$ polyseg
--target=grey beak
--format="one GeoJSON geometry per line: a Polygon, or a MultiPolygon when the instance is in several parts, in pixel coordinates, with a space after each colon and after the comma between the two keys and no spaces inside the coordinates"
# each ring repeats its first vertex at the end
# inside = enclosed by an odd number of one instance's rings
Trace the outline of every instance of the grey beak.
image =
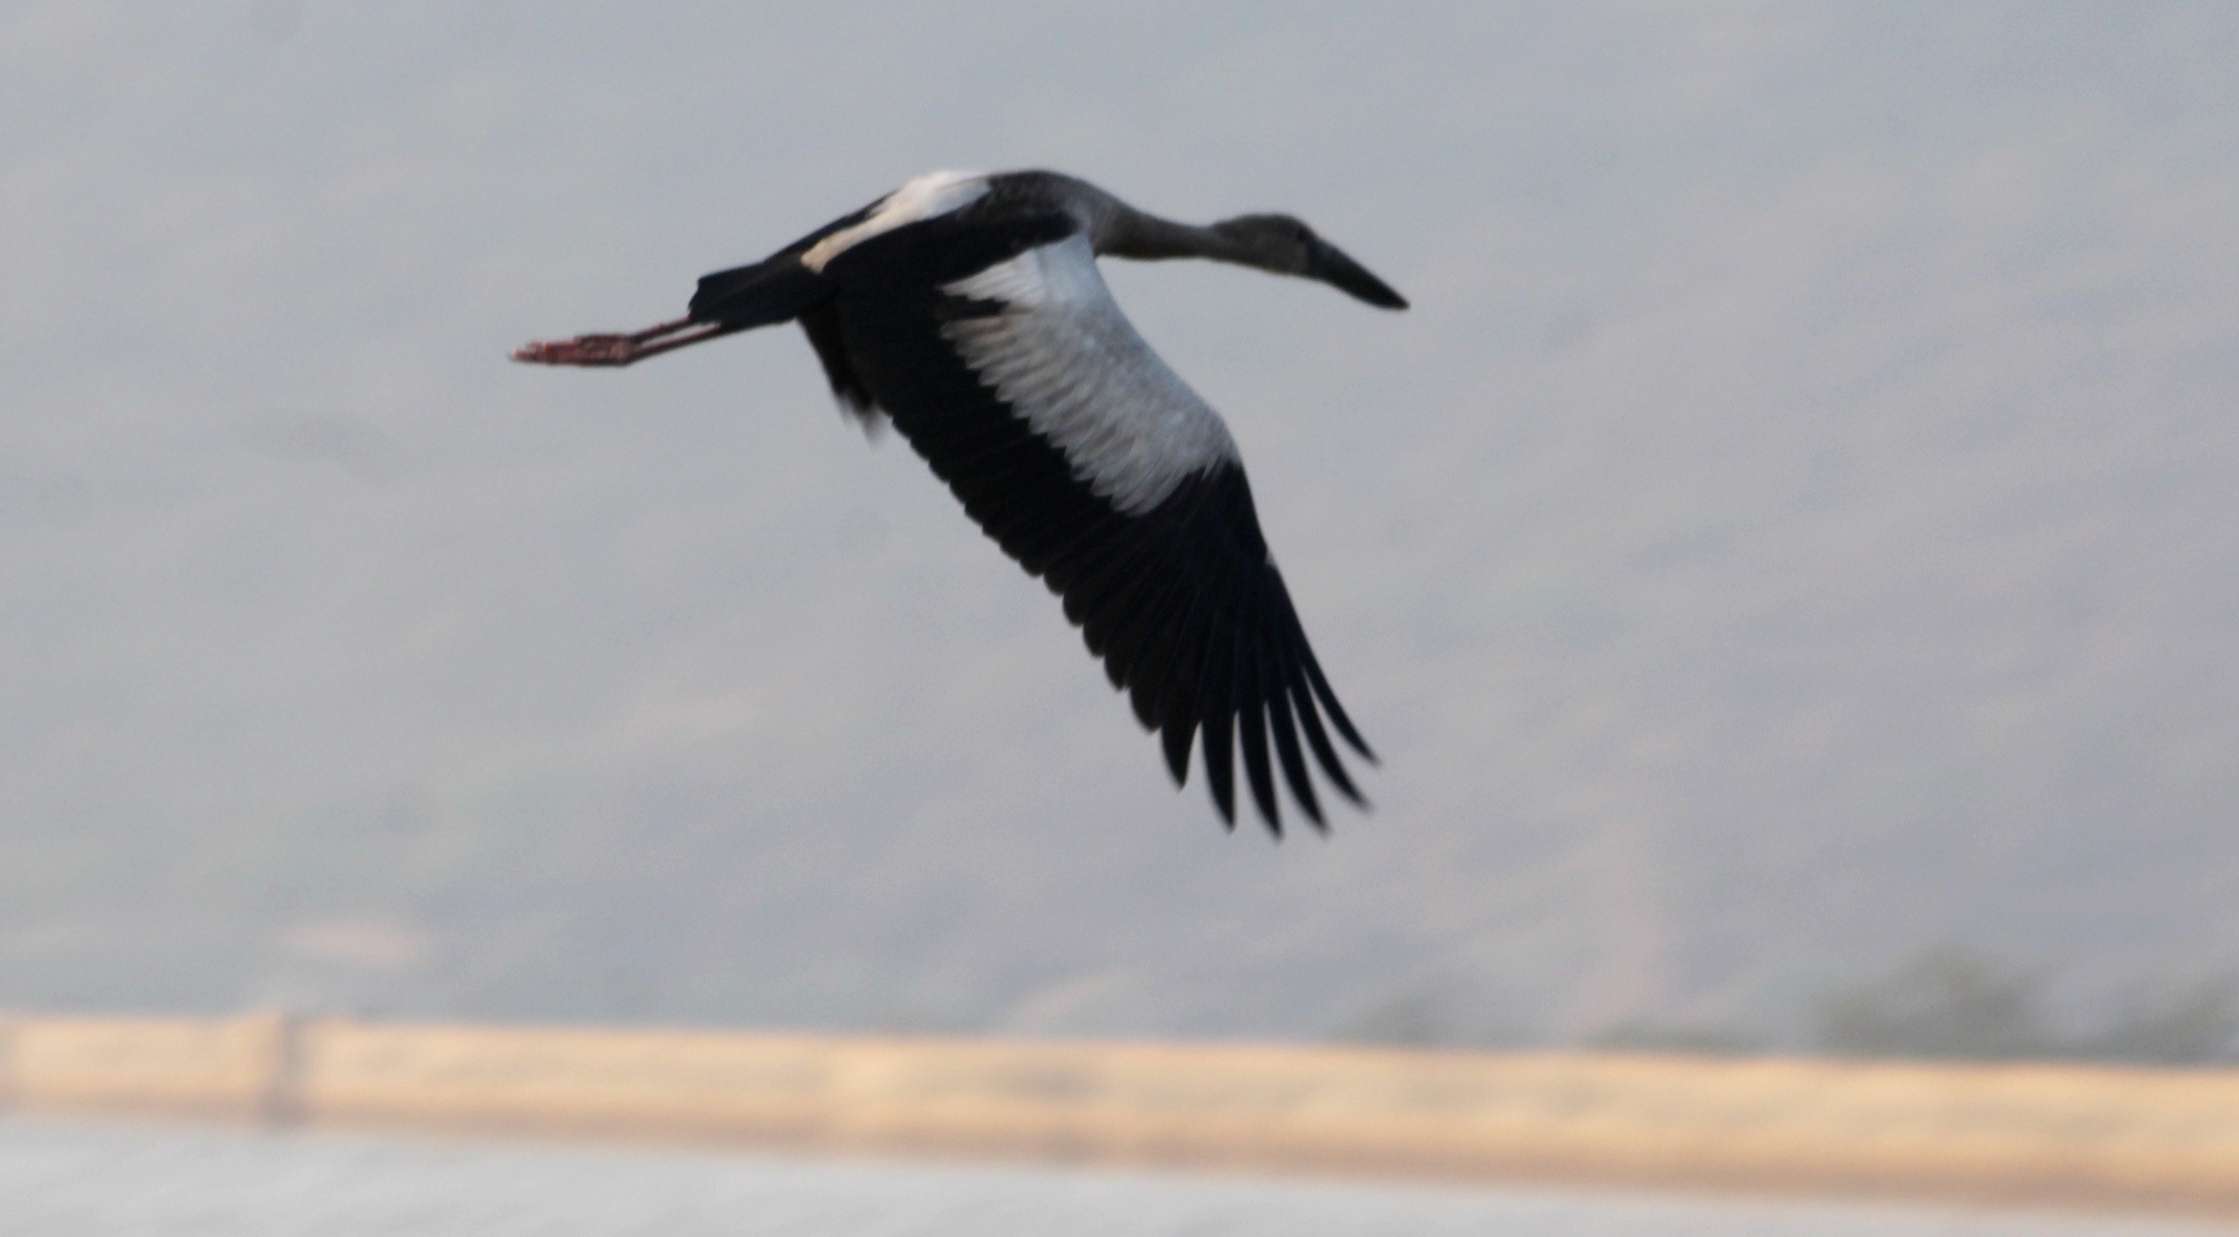
{"type": "Polygon", "coordinates": [[[1407,300],[1387,284],[1333,245],[1316,237],[1312,244],[1305,276],[1330,284],[1362,301],[1385,309],[1402,310],[1408,308],[1407,300]]]}

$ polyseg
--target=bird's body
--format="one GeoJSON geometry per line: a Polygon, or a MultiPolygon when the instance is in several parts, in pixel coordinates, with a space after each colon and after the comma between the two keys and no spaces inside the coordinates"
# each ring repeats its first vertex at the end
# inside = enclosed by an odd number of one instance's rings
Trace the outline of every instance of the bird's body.
{"type": "Polygon", "coordinates": [[[1326,280],[1375,305],[1405,307],[1402,298],[1293,218],[1256,214],[1199,229],[1142,213],[1082,180],[1043,171],[992,175],[930,173],[756,263],[702,277],[686,318],[630,335],[596,335],[520,349],[515,359],[551,364],[618,365],[744,329],[790,321],[801,323],[843,408],[868,421],[889,417],[993,540],[1056,593],[1144,727],[1159,732],[1176,783],[1185,782],[1193,739],[1222,818],[1234,821],[1233,739],[1261,817],[1279,833],[1276,767],[1310,820],[1323,823],[1304,752],[1345,796],[1360,801],[1328,731],[1370,754],[1318,665],[1262,535],[1235,442],[1221,419],[1155,353],[1120,312],[1097,270],[1096,257],[1205,257],[1326,280]]]}

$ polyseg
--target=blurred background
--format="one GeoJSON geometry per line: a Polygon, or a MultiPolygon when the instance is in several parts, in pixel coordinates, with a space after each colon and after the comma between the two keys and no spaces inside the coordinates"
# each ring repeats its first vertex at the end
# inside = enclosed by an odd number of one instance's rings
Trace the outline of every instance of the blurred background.
{"type": "Polygon", "coordinates": [[[1541,5],[923,6],[214,3],[191,8],[19,0],[0,13],[0,696],[0,1008],[220,1015],[257,1007],[399,1019],[1711,1052],[2230,1063],[2239,1043],[2239,676],[2228,648],[2239,614],[2239,13],[2221,4],[1541,5]],[[537,372],[504,362],[519,341],[670,317],[702,272],[757,257],[927,168],[1062,168],[1176,218],[1293,210],[1412,298],[1411,314],[1375,314],[1321,286],[1186,265],[1105,269],[1140,330],[1228,418],[1251,464],[1261,515],[1325,665],[1385,761],[1332,838],[1224,835],[1198,787],[1180,794],[1045,592],[985,542],[905,445],[843,424],[797,331],[766,331],[620,373],[537,372]]]}

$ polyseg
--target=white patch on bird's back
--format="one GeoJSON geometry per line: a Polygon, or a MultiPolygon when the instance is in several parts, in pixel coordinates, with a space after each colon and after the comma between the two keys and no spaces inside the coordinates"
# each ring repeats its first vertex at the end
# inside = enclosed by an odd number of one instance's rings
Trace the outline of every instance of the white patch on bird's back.
{"type": "Polygon", "coordinates": [[[856,244],[899,227],[954,211],[983,196],[988,190],[986,176],[978,173],[939,171],[913,178],[880,202],[867,219],[823,238],[803,253],[801,263],[819,273],[836,257],[856,244]]]}
{"type": "Polygon", "coordinates": [[[1223,421],[1151,348],[1122,313],[1098,271],[1088,236],[1079,233],[1028,251],[944,287],[951,294],[1005,305],[999,314],[947,322],[941,329],[971,370],[1038,433],[1055,444],[1072,464],[1074,475],[1125,514],[1142,514],[1156,507],[1186,478],[1238,457],[1236,445],[1223,421]]]}

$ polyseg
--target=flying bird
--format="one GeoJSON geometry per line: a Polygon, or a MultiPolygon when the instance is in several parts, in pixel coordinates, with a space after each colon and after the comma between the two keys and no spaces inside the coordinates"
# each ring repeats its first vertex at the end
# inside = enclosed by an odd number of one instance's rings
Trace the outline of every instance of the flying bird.
{"type": "Polygon", "coordinates": [[[1327,830],[1305,752],[1342,796],[1366,807],[1328,731],[1372,763],[1376,760],[1319,666],[1261,530],[1237,446],[1223,420],[1150,347],[1120,310],[1097,269],[1098,256],[1146,260],[1197,257],[1322,281],[1378,308],[1406,309],[1405,298],[1292,215],[1246,214],[1200,227],[1157,217],[1073,176],[1033,170],[998,174],[929,173],[754,263],[702,276],[684,317],[635,332],[526,344],[514,360],[562,366],[620,366],[741,331],[793,321],[801,324],[841,406],[870,427],[887,418],[1009,556],[1049,586],[1145,729],[1158,733],[1175,784],[1186,786],[1193,740],[1214,802],[1228,828],[1235,826],[1235,753],[1263,822],[1281,835],[1276,768],[1309,822],[1327,830]]]}

